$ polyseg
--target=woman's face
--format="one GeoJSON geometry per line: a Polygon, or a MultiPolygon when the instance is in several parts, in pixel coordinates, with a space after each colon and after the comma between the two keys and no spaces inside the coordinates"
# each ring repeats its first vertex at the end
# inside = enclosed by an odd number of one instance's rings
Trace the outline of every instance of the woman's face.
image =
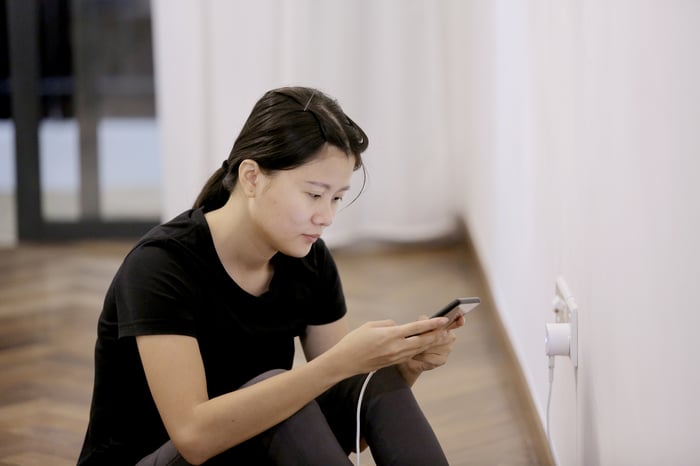
{"type": "Polygon", "coordinates": [[[312,161],[294,169],[277,171],[269,175],[261,175],[251,207],[252,217],[263,239],[275,250],[294,257],[302,257],[308,254],[312,244],[320,237],[326,227],[330,226],[339,207],[350,186],[355,160],[336,147],[326,144],[312,161]]]}

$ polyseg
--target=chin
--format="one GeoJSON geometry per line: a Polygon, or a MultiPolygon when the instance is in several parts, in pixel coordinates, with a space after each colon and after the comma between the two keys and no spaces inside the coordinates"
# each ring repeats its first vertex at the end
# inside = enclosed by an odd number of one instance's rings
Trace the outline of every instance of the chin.
{"type": "Polygon", "coordinates": [[[312,244],[305,244],[303,245],[296,245],[280,249],[280,253],[281,252],[286,255],[291,257],[302,258],[308,255],[311,249],[312,244]]]}

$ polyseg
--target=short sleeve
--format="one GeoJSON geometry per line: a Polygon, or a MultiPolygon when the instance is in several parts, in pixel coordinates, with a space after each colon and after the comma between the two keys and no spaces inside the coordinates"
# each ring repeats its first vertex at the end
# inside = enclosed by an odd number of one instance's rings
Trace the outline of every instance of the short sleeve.
{"type": "Polygon", "coordinates": [[[196,296],[196,280],[192,267],[188,267],[184,258],[160,245],[146,244],[135,248],[126,258],[115,280],[112,292],[117,314],[119,337],[149,334],[179,334],[196,336],[194,312],[196,296]]]}

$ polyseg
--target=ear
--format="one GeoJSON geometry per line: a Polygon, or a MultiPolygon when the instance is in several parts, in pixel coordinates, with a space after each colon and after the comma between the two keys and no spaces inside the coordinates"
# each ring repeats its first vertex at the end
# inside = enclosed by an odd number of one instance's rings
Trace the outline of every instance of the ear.
{"type": "Polygon", "coordinates": [[[254,160],[246,159],[240,163],[238,171],[238,181],[244,193],[247,197],[254,197],[261,179],[262,173],[258,164],[254,160]]]}

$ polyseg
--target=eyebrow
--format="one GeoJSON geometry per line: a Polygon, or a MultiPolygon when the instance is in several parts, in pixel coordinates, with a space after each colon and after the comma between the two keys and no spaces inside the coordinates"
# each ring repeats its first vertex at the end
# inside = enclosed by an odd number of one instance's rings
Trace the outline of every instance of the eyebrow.
{"type": "MultiPolygon", "coordinates": [[[[315,181],[306,181],[307,184],[310,184],[315,186],[320,187],[326,190],[331,190],[331,186],[329,184],[321,182],[315,181]]],[[[347,191],[351,188],[350,184],[339,189],[337,192],[343,191],[347,191]]]]}

